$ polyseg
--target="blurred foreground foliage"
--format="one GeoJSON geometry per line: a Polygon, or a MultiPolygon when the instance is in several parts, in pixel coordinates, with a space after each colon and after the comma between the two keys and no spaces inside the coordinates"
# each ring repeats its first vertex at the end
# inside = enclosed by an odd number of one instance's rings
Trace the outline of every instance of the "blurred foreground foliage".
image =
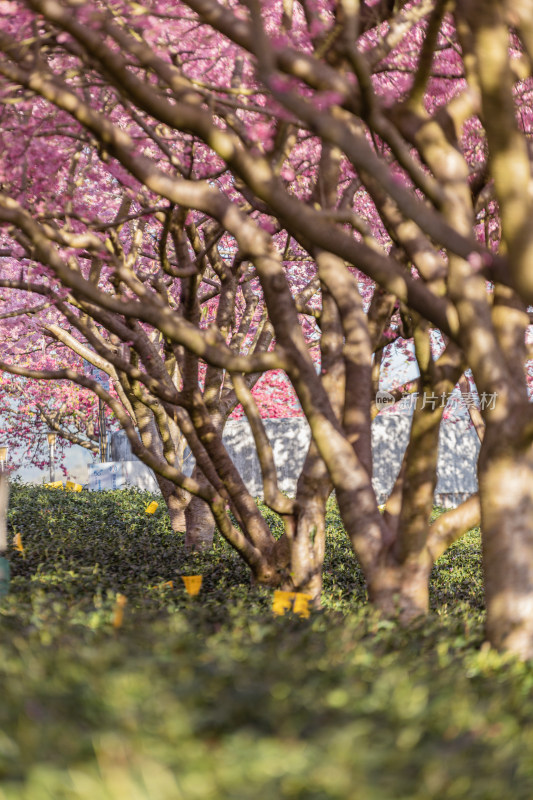
{"type": "MultiPolygon", "coordinates": [[[[181,536],[173,533],[162,504],[153,516],[143,513],[152,496],[136,491],[73,494],[14,484],[9,514],[10,536],[20,533],[24,552],[11,550],[12,592],[0,604],[0,800],[280,800],[419,800],[449,798],[530,800],[533,795],[533,666],[495,653],[483,644],[483,605],[479,531],[472,531],[438,562],[432,576],[432,615],[406,629],[376,615],[365,603],[365,588],[333,502],[329,506],[324,608],[307,621],[291,616],[276,619],[271,612],[271,591],[250,585],[248,570],[220,538],[207,556],[186,555],[181,536]],[[178,577],[183,574],[203,574],[203,586],[198,598],[188,598],[178,577]],[[113,628],[117,592],[128,597],[122,628],[113,628]]],[[[280,529],[280,521],[270,514],[270,523],[280,529]]]]}

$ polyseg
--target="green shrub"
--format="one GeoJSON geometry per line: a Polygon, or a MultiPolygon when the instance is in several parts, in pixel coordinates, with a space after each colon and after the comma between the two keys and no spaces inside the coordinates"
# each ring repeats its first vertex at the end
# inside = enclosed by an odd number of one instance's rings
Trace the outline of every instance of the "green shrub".
{"type": "MultiPolygon", "coordinates": [[[[11,551],[12,591],[0,604],[0,682],[0,800],[176,800],[280,800],[393,800],[449,798],[530,800],[533,795],[533,671],[531,666],[499,655],[484,646],[479,531],[472,531],[440,560],[432,574],[432,614],[406,629],[382,618],[366,605],[364,582],[332,502],[329,507],[323,609],[308,620],[271,615],[271,591],[250,585],[248,569],[219,537],[208,556],[187,556],[180,536],[173,533],[162,506],[152,517],[143,512],[151,496],[135,491],[72,494],[14,484],[9,514],[10,534],[21,533],[24,553],[11,551]],[[198,598],[187,597],[178,575],[202,573],[204,583],[198,598]],[[117,592],[127,596],[123,626],[113,628],[117,592]],[[159,586],[172,579],[173,588],[159,586]]],[[[269,523],[280,526],[274,514],[269,523]]]]}

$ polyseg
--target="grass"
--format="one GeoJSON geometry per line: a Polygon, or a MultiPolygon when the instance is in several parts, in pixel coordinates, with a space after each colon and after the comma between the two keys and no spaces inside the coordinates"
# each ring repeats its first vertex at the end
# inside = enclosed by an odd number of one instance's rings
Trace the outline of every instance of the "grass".
{"type": "Polygon", "coordinates": [[[9,514],[10,532],[21,534],[24,552],[11,551],[12,591],[0,604],[0,800],[260,800],[421,800],[447,798],[532,800],[533,784],[533,667],[489,650],[483,643],[483,605],[479,531],[472,531],[440,560],[432,574],[430,616],[406,629],[381,618],[366,605],[364,583],[334,506],[329,507],[324,609],[307,620],[271,615],[271,591],[251,586],[247,569],[220,539],[209,556],[188,556],[161,507],[152,517],[143,513],[151,496],[133,491],[79,495],[14,485],[9,514]],[[178,575],[202,573],[203,588],[197,599],[186,596],[178,575]],[[117,592],[128,598],[122,627],[114,629],[117,592]],[[173,588],[159,586],[172,579],[173,588]]]}

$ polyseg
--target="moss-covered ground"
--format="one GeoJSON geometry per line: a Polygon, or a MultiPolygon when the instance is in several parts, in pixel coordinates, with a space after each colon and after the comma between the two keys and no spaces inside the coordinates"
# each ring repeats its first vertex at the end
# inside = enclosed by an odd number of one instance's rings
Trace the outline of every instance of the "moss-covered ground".
{"type": "Polygon", "coordinates": [[[329,511],[324,608],[308,620],[271,614],[272,592],[250,585],[249,573],[221,539],[208,557],[186,556],[180,535],[172,533],[162,506],[151,516],[143,512],[152,497],[135,491],[79,494],[14,485],[9,514],[10,537],[20,532],[24,552],[11,549],[12,592],[0,602],[0,800],[364,800],[424,800],[438,798],[480,800],[533,799],[533,666],[499,655],[483,644],[483,601],[479,530],[472,531],[440,560],[432,575],[432,614],[406,629],[381,619],[365,603],[365,588],[333,503],[329,511]],[[202,573],[204,586],[197,598],[188,597],[178,576],[202,573]],[[117,627],[117,593],[127,597],[122,626],[117,627]]]}

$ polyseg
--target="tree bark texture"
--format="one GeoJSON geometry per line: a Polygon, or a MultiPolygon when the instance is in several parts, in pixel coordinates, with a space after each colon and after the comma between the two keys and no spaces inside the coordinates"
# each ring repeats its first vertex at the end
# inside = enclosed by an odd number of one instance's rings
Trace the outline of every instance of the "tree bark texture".
{"type": "Polygon", "coordinates": [[[314,607],[319,607],[321,602],[323,564],[325,552],[325,540],[326,528],[325,524],[326,504],[332,490],[332,485],[325,464],[319,455],[315,444],[311,443],[306,461],[297,486],[296,501],[297,507],[289,537],[289,567],[291,588],[296,591],[310,594],[314,607]]]}
{"type": "Polygon", "coordinates": [[[157,482],[168,510],[172,529],[176,533],[185,532],[186,526],[186,509],[191,501],[191,495],[171,482],[161,477],[156,475],[157,482]]]}
{"type": "Polygon", "coordinates": [[[500,430],[494,426],[488,426],[480,455],[479,472],[484,577],[487,614],[487,638],[497,649],[510,651],[525,659],[533,658],[533,454],[531,447],[519,442],[513,447],[506,445],[500,430]]]}
{"type": "MultiPolygon", "coordinates": [[[[186,548],[191,552],[202,552],[210,549],[213,543],[215,528],[215,520],[207,503],[198,497],[192,497],[184,512],[186,528],[185,541],[186,548]]],[[[195,469],[195,477],[200,480],[202,478],[200,471],[195,469]]]]}

